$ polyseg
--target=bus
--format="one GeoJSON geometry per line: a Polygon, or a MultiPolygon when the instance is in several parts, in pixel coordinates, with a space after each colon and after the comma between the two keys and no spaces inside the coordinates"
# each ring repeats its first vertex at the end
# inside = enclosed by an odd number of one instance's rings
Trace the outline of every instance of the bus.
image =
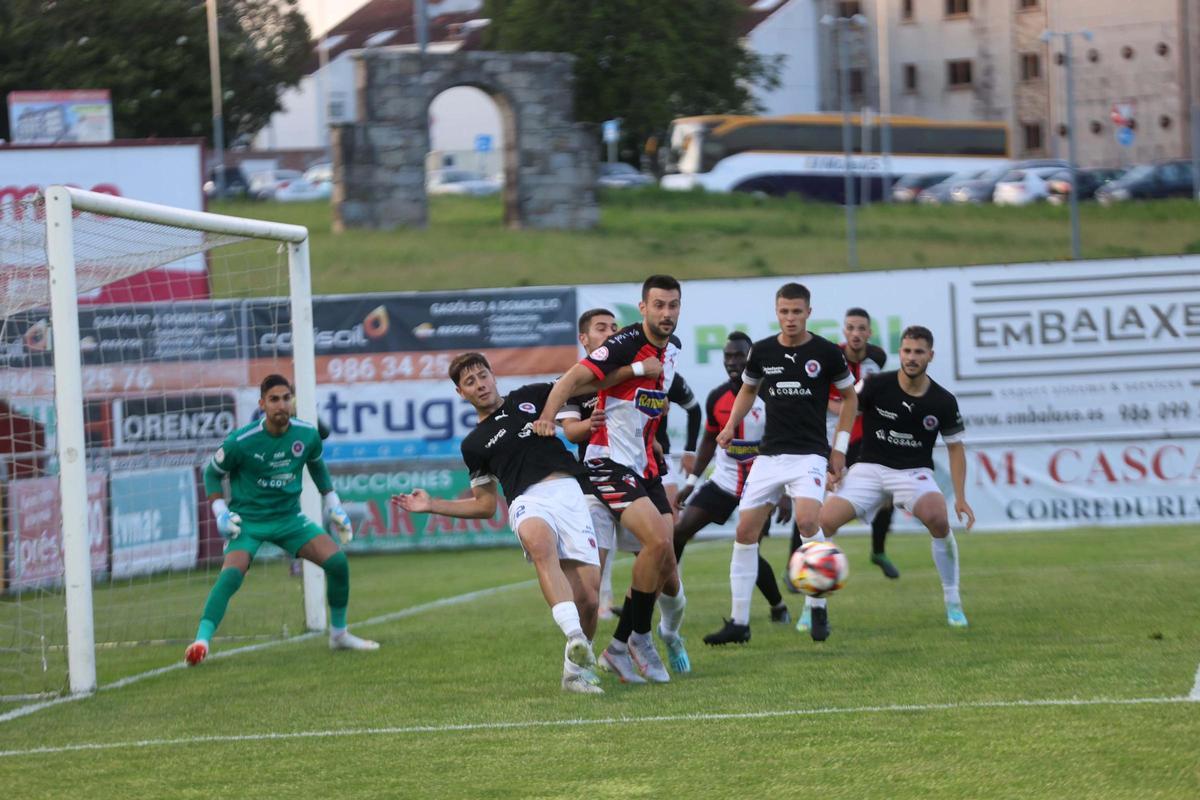
{"type": "MultiPolygon", "coordinates": [[[[821,201],[844,202],[844,161],[841,114],[819,114],[771,117],[711,115],[675,119],[667,133],[666,146],[660,152],[663,188],[675,190],[703,189],[716,192],[746,191],[778,196],[794,194],[821,201]]],[[[891,147],[886,159],[879,151],[880,128],[870,125],[864,130],[860,115],[851,116],[851,168],[857,197],[865,184],[872,200],[881,197],[885,187],[906,174],[976,172],[1006,165],[1010,157],[1008,127],[1003,122],[955,122],[893,115],[889,120],[891,147]]]]}

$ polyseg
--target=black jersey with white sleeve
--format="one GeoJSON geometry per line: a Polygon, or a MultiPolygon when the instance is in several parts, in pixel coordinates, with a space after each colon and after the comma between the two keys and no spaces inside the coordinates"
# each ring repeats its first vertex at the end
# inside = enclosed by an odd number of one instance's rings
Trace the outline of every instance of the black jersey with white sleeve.
{"type": "Polygon", "coordinates": [[[954,395],[931,379],[927,391],[921,396],[910,395],[901,388],[896,370],[869,376],[859,393],[859,407],[862,413],[863,431],[861,462],[880,464],[895,469],[933,468],[932,451],[939,434],[947,444],[962,442],[965,438],[965,426],[954,395]]]}

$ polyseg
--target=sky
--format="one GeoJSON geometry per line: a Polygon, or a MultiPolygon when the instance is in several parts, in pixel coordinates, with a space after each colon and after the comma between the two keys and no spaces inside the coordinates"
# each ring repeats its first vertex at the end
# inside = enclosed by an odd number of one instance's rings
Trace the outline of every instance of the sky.
{"type": "MultiPolygon", "coordinates": [[[[307,18],[315,36],[319,36],[327,29],[337,24],[367,2],[367,0],[299,0],[300,8],[307,18]]],[[[432,12],[434,6],[443,6],[448,11],[473,10],[482,6],[482,0],[427,0],[427,4],[432,12]]]]}

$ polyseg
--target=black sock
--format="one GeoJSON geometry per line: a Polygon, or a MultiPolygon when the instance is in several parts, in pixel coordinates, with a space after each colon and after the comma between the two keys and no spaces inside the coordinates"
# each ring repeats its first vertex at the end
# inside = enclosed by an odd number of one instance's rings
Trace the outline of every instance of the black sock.
{"type": "Polygon", "coordinates": [[[803,544],[799,530],[797,526],[794,523],[791,527],[791,548],[789,552],[789,556],[799,550],[803,544]]]}
{"type": "Polygon", "coordinates": [[[635,589],[630,590],[631,597],[625,608],[631,609],[632,627],[633,632],[641,634],[650,632],[654,607],[656,599],[656,592],[642,592],[635,589]]]}
{"type": "Polygon", "coordinates": [[[681,537],[675,537],[674,542],[674,551],[677,564],[680,562],[686,545],[688,540],[681,537]]]}
{"type": "Polygon", "coordinates": [[[614,639],[621,642],[627,642],[630,635],[633,630],[633,616],[632,603],[628,594],[626,595],[617,626],[613,636],[614,639]]]}
{"type": "Polygon", "coordinates": [[[778,586],[775,573],[769,563],[760,555],[758,559],[758,571],[756,579],[756,585],[769,604],[774,608],[783,602],[782,596],[778,586]]]}
{"type": "Polygon", "coordinates": [[[893,514],[893,506],[889,504],[879,510],[872,521],[872,554],[883,554],[885,551],[885,540],[891,525],[893,514]]]}

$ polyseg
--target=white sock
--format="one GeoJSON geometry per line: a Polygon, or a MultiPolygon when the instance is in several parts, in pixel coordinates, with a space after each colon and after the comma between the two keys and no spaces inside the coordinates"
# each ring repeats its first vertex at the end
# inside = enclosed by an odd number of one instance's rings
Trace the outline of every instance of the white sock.
{"type": "Polygon", "coordinates": [[[661,610],[661,618],[659,626],[660,634],[667,638],[676,638],[681,626],[687,601],[681,582],[678,593],[675,597],[660,593],[658,597],[658,604],[661,610]]]}
{"type": "Polygon", "coordinates": [[[561,602],[554,605],[551,609],[552,614],[555,621],[568,639],[578,637],[584,639],[577,608],[573,602],[561,602]]]}
{"type": "Polygon", "coordinates": [[[330,638],[338,638],[342,636],[349,630],[345,627],[336,627],[330,626],[330,638]]]}
{"type": "Polygon", "coordinates": [[[604,566],[601,573],[601,580],[599,592],[600,606],[602,609],[611,607],[613,599],[612,584],[612,574],[613,562],[616,555],[616,551],[612,551],[607,554],[604,566]]]}
{"type": "Polygon", "coordinates": [[[732,620],[735,624],[744,625],[749,624],[750,605],[758,571],[758,543],[746,544],[734,542],[730,566],[730,581],[732,602],[731,613],[732,620]]]}
{"type": "MultiPolygon", "coordinates": [[[[826,608],[827,602],[826,598],[814,598],[805,596],[805,608],[826,608]]],[[[800,536],[802,545],[811,542],[823,542],[828,540],[822,529],[818,528],[814,536],[810,537],[800,536]]]]}
{"type": "Polygon", "coordinates": [[[957,547],[953,532],[951,531],[943,538],[931,538],[931,545],[932,555],[943,587],[944,599],[946,603],[957,603],[961,602],[959,594],[959,568],[957,547]]]}

